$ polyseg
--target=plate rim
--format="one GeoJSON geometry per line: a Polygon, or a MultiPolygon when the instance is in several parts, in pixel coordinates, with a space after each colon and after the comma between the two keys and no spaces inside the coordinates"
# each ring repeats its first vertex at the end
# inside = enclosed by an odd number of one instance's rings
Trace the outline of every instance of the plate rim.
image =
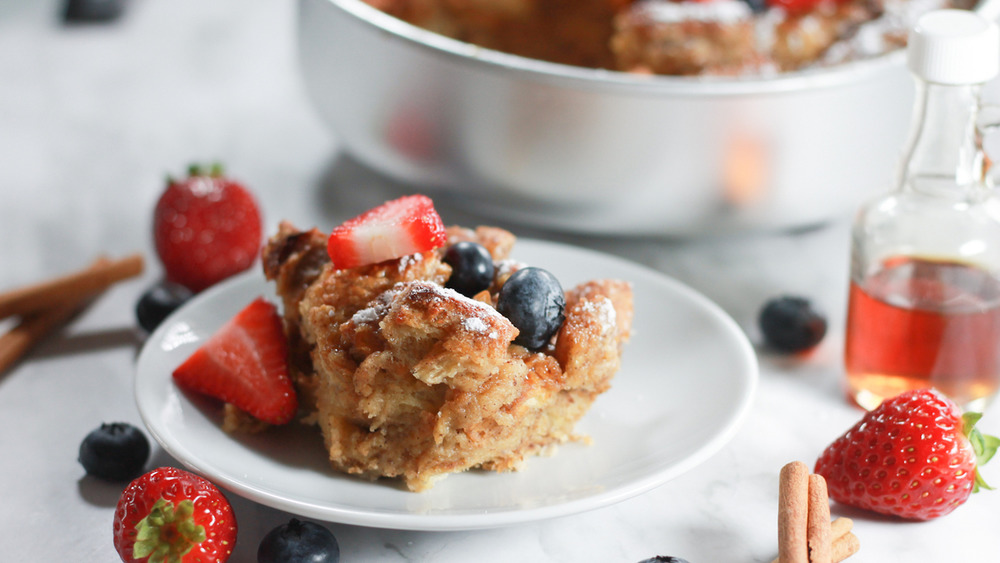
{"type": "Polygon", "coordinates": [[[529,252],[554,252],[599,259],[617,269],[639,271],[674,291],[708,313],[725,327],[742,359],[744,390],[727,424],[690,454],[663,470],[649,474],[603,492],[545,506],[495,512],[471,512],[456,514],[425,514],[387,511],[378,509],[362,510],[341,505],[321,504],[281,496],[239,479],[204,459],[189,448],[161,434],[159,424],[144,406],[139,380],[145,364],[158,352],[152,344],[160,341],[171,320],[235,287],[264,280],[258,264],[249,271],[236,275],[202,292],[168,317],[147,337],[137,358],[133,384],[133,393],[143,424],[154,439],[167,453],[187,468],[206,477],[226,490],[257,503],[304,517],[338,523],[378,528],[417,531],[455,531],[497,528],[566,516],[612,505],[652,490],[688,472],[717,453],[728,444],[743,425],[755,400],[759,383],[759,362],[752,344],[736,321],[717,304],[702,293],[664,273],[629,259],[599,251],[567,244],[528,238],[519,238],[516,245],[519,250],[529,247],[529,252]]]}

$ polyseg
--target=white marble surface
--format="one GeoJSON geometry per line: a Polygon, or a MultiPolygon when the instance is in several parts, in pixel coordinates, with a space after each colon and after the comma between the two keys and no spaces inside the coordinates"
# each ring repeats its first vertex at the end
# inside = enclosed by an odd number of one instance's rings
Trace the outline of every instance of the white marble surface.
{"type": "MultiPolygon", "coordinates": [[[[151,258],[145,276],[115,288],[0,379],[0,561],[114,561],[110,521],[120,488],[85,477],[75,458],[79,442],[90,429],[110,419],[139,423],[131,384],[139,341],[132,312],[137,296],[161,274],[151,251],[150,214],[166,173],[181,173],[188,162],[220,159],[260,196],[269,226],[284,217],[301,224],[330,225],[393,193],[394,188],[338,153],[337,141],[314,116],[295,73],[294,2],[273,0],[132,0],[124,18],[113,25],[66,28],[58,23],[58,1],[0,1],[0,290],[79,268],[102,251],[117,256],[140,250],[151,258]]],[[[820,349],[806,359],[780,358],[758,348],[762,374],[755,406],[733,442],[697,469],[646,494],[604,509],[534,524],[487,531],[436,533],[380,530],[329,524],[341,543],[344,561],[562,561],[635,562],[659,553],[685,557],[693,563],[768,561],[776,554],[777,470],[795,458],[812,463],[823,448],[861,415],[842,398],[841,338],[847,279],[847,218],[800,233],[764,234],[696,241],[600,240],[518,231],[589,246],[648,264],[700,290],[724,307],[757,343],[755,316],[764,299],[790,291],[812,297],[829,312],[832,330],[820,349]]],[[[883,563],[925,561],[972,563],[1000,560],[1000,492],[979,494],[951,515],[928,524],[893,521],[833,505],[834,514],[853,516],[863,551],[850,561],[883,563]]],[[[234,562],[254,561],[259,538],[289,515],[231,496],[241,528],[234,562]]],[[[1000,412],[994,407],[980,424],[989,433],[1000,434],[1000,412]]],[[[469,223],[480,219],[442,208],[448,222],[469,223]]],[[[1000,465],[984,469],[986,479],[1000,484],[1000,465]]],[[[149,465],[177,463],[158,449],[149,465]]]]}

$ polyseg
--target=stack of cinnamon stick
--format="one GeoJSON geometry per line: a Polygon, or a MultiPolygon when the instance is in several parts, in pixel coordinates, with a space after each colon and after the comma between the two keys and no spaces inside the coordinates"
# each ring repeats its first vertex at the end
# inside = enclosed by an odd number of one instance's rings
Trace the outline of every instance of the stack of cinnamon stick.
{"type": "Polygon", "coordinates": [[[0,320],[13,316],[19,317],[17,324],[0,338],[0,373],[4,372],[14,364],[41,339],[66,322],[91,301],[115,283],[138,275],[143,271],[144,263],[141,255],[135,254],[119,259],[99,258],[87,268],[62,276],[24,287],[0,293],[0,320]]]}
{"type": "Polygon", "coordinates": [[[771,563],[839,563],[857,552],[860,547],[858,539],[851,531],[854,522],[847,518],[838,518],[831,522],[826,480],[821,475],[811,474],[804,463],[796,461],[784,466],[780,472],[778,522],[778,557],[771,563]]]}

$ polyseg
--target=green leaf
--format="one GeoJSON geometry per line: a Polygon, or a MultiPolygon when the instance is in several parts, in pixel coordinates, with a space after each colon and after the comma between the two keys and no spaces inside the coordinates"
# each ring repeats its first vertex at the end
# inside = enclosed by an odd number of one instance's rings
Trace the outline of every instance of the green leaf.
{"type": "Polygon", "coordinates": [[[968,436],[972,432],[974,427],[982,417],[982,413],[974,412],[967,412],[962,415],[963,425],[964,423],[963,432],[968,436]]]}
{"type": "Polygon", "coordinates": [[[994,488],[987,484],[982,477],[980,472],[977,469],[975,472],[975,479],[972,492],[975,493],[979,492],[980,489],[990,490],[994,490],[994,488]]]}
{"type": "Polygon", "coordinates": [[[150,556],[157,550],[162,528],[172,513],[172,505],[159,498],[145,518],[136,523],[137,536],[133,549],[133,558],[138,559],[150,556]]]}
{"type": "Polygon", "coordinates": [[[1000,438],[994,436],[982,434],[974,425],[983,417],[981,413],[970,412],[963,415],[964,431],[971,445],[976,456],[976,464],[975,479],[973,487],[973,494],[981,489],[992,490],[995,489],[987,484],[980,473],[979,468],[987,463],[996,453],[1000,445],[1000,438]]]}
{"type": "Polygon", "coordinates": [[[977,452],[977,461],[978,465],[984,465],[993,458],[1000,446],[1000,438],[995,436],[979,434],[982,444],[982,452],[977,452]]]}
{"type": "Polygon", "coordinates": [[[136,524],[137,536],[133,549],[133,558],[140,559],[147,557],[148,563],[177,563],[196,545],[208,538],[204,527],[194,522],[194,502],[186,499],[175,505],[161,498],[153,506],[148,515],[136,524]]]}

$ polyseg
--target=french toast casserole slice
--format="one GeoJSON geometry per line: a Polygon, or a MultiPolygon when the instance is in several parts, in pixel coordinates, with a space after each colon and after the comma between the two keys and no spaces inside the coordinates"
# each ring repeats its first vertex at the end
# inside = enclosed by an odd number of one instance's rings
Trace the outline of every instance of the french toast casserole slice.
{"type": "Polygon", "coordinates": [[[285,327],[291,346],[289,363],[307,419],[319,424],[333,468],[367,478],[398,477],[413,491],[427,490],[437,477],[474,468],[503,471],[519,468],[526,456],[542,453],[553,445],[577,438],[572,429],[618,372],[623,345],[629,338],[633,312],[631,284],[616,280],[592,280],[566,291],[565,319],[554,340],[537,352],[512,343],[519,332],[495,307],[499,289],[511,274],[524,265],[509,258],[516,237],[507,231],[494,227],[448,228],[449,245],[462,240],[480,243],[492,254],[496,273],[491,287],[471,298],[444,287],[452,270],[442,259],[445,248],[351,269],[333,269],[325,253],[326,237],[317,230],[301,231],[285,221],[263,250],[264,271],[282,301],[285,327]]]}

